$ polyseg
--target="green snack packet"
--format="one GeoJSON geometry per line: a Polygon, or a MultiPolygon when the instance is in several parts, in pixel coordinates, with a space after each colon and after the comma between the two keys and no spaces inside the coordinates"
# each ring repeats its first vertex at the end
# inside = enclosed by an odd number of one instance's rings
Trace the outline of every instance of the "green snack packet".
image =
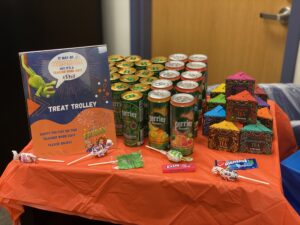
{"type": "Polygon", "coordinates": [[[144,162],[143,164],[142,156],[140,152],[133,152],[133,153],[117,156],[117,169],[123,170],[136,168],[140,168],[144,167],[144,162]]]}

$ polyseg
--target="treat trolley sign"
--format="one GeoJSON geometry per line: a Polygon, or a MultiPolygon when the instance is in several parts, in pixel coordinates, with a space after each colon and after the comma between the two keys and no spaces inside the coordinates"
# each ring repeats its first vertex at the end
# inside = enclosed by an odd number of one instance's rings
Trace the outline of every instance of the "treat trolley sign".
{"type": "Polygon", "coordinates": [[[35,154],[42,156],[82,153],[99,144],[98,142],[104,138],[110,138],[115,144],[115,127],[110,125],[114,123],[114,116],[112,108],[112,100],[110,86],[110,79],[107,56],[107,51],[106,46],[91,46],[85,47],[19,53],[21,65],[22,76],[29,121],[35,154]]]}

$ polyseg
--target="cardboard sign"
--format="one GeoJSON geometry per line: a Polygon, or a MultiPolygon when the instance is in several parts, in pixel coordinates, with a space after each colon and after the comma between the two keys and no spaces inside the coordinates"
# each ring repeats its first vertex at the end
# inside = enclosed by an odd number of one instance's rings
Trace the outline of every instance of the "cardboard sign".
{"type": "Polygon", "coordinates": [[[30,127],[34,149],[34,153],[38,156],[60,155],[69,154],[82,153],[104,138],[110,138],[115,143],[116,141],[110,82],[107,54],[106,46],[90,46],[84,47],[41,51],[27,52],[19,53],[23,83],[30,127]]]}

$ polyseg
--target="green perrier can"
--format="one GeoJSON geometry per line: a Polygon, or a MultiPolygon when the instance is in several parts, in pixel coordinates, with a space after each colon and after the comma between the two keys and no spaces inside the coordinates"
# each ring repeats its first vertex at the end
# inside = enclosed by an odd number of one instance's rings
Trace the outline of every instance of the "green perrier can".
{"type": "Polygon", "coordinates": [[[139,92],[133,91],[127,91],[121,95],[122,101],[122,113],[123,131],[124,141],[125,145],[130,146],[139,146],[143,144],[144,140],[144,134],[143,101],[143,94],[139,92]]]}
{"type": "Polygon", "coordinates": [[[194,127],[194,111],[195,97],[190,94],[180,93],[172,96],[170,106],[171,139],[170,142],[172,150],[176,150],[181,152],[184,156],[189,155],[193,152],[194,142],[193,134],[194,130],[193,125],[194,127]]]}
{"type": "Polygon", "coordinates": [[[114,113],[115,122],[116,134],[118,136],[123,135],[122,115],[121,95],[129,89],[129,85],[125,83],[119,82],[111,84],[112,96],[112,101],[114,113]]]}
{"type": "Polygon", "coordinates": [[[131,91],[137,91],[142,93],[143,95],[144,113],[144,135],[145,137],[148,136],[148,120],[147,122],[148,114],[148,99],[147,99],[149,91],[150,91],[150,85],[146,84],[139,83],[132,85],[130,88],[131,91]]]}

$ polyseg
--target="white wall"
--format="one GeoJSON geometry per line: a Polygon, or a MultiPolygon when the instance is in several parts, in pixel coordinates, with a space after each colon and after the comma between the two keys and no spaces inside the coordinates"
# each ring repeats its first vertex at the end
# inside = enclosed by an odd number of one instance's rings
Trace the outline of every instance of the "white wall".
{"type": "Polygon", "coordinates": [[[120,54],[125,56],[130,55],[130,0],[102,0],[102,16],[104,37],[104,41],[107,45],[109,54],[120,54]]]}
{"type": "Polygon", "coordinates": [[[299,84],[300,86],[300,43],[299,41],[298,54],[296,62],[296,65],[294,77],[294,82],[295,84],[299,84]]]}

